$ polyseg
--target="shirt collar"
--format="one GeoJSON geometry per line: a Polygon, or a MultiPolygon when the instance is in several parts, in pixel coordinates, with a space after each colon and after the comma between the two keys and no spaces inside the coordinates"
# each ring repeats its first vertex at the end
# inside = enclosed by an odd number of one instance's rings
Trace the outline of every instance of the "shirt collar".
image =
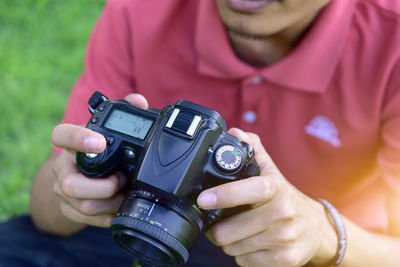
{"type": "Polygon", "coordinates": [[[351,22],[355,4],[355,0],[332,0],[321,12],[312,27],[293,51],[286,57],[273,65],[263,68],[257,68],[249,65],[238,59],[230,44],[226,31],[218,13],[215,1],[199,1],[199,10],[196,28],[195,43],[198,54],[198,71],[202,74],[225,79],[242,79],[250,77],[256,74],[261,75],[270,82],[293,89],[310,92],[323,92],[327,87],[333,75],[345,43],[347,33],[351,22]]]}

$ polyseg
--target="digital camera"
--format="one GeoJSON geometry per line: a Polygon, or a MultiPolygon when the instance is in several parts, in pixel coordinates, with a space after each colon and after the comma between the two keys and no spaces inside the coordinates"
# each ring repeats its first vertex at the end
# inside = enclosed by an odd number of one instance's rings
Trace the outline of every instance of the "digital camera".
{"type": "Polygon", "coordinates": [[[239,180],[247,177],[259,175],[259,168],[254,158],[254,152],[251,146],[235,137],[226,133],[226,124],[220,115],[215,111],[188,101],[180,100],[174,105],[167,105],[161,110],[153,109],[143,110],[135,107],[124,100],[109,100],[99,92],[95,92],[89,100],[89,109],[92,115],[86,127],[103,135],[108,143],[104,152],[97,154],[78,152],[76,156],[78,169],[87,177],[104,177],[119,170],[129,178],[129,191],[111,225],[111,233],[115,242],[139,260],[144,266],[180,266],[187,261],[191,248],[201,232],[223,217],[223,210],[201,210],[196,203],[196,199],[202,190],[231,181],[239,180]]]}

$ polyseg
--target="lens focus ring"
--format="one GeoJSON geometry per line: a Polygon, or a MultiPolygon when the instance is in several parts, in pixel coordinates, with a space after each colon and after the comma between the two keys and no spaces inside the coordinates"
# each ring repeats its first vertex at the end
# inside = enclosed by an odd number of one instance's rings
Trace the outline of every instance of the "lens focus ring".
{"type": "Polygon", "coordinates": [[[186,217],[191,223],[201,231],[202,231],[203,227],[203,223],[201,219],[202,214],[197,214],[190,208],[189,204],[185,203],[181,200],[175,199],[160,198],[153,194],[145,190],[138,189],[132,191],[127,197],[142,198],[153,202],[157,199],[159,199],[158,204],[165,206],[170,209],[174,210],[182,216],[186,217]]]}
{"type": "MultiPolygon", "coordinates": [[[[182,258],[185,263],[189,256],[188,250],[175,238],[167,232],[162,230],[159,228],[148,223],[135,218],[129,217],[116,217],[113,221],[111,227],[114,232],[113,225],[128,225],[136,230],[140,231],[147,234],[151,234],[152,237],[164,243],[171,248],[177,252],[182,258]]],[[[174,266],[170,265],[166,264],[166,266],[174,266]]]]}

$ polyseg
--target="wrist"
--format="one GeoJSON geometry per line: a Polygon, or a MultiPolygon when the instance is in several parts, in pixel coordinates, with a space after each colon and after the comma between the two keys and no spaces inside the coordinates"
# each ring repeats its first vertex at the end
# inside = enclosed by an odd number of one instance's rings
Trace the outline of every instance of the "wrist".
{"type": "Polygon", "coordinates": [[[338,251],[339,239],[336,231],[336,227],[335,223],[333,219],[327,211],[324,205],[318,201],[314,201],[317,205],[319,214],[321,228],[320,226],[319,230],[320,244],[316,251],[316,252],[310,261],[314,266],[328,266],[336,256],[338,251]]]}

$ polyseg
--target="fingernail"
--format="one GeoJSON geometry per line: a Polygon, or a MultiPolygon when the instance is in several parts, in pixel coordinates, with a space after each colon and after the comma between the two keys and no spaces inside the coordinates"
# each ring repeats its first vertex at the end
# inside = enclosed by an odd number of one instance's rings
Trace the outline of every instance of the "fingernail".
{"type": "Polygon", "coordinates": [[[198,205],[202,208],[211,208],[215,207],[217,203],[217,199],[215,194],[208,192],[206,193],[201,193],[198,198],[197,201],[198,205]]]}
{"type": "Polygon", "coordinates": [[[96,152],[102,150],[104,141],[100,138],[91,136],[84,138],[84,145],[87,150],[90,150],[87,152],[96,152]]]}

